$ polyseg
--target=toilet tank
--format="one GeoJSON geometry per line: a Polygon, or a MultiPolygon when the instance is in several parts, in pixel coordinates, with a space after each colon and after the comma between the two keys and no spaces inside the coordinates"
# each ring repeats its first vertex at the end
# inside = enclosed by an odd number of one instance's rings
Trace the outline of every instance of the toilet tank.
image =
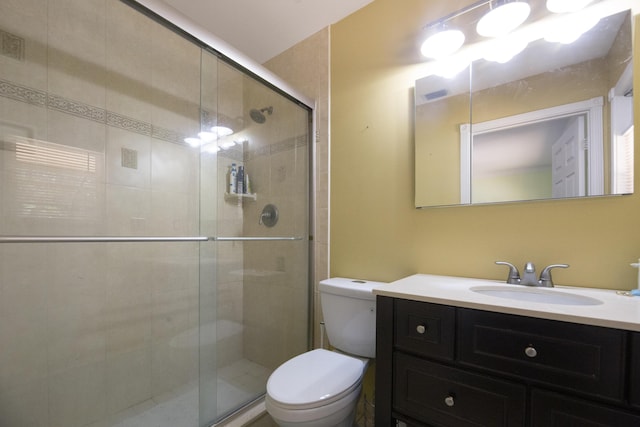
{"type": "Polygon", "coordinates": [[[344,278],[331,278],[320,282],[319,288],[322,310],[326,331],[330,344],[341,351],[354,355],[371,358],[375,357],[376,327],[376,301],[372,290],[384,283],[378,282],[344,278]]]}

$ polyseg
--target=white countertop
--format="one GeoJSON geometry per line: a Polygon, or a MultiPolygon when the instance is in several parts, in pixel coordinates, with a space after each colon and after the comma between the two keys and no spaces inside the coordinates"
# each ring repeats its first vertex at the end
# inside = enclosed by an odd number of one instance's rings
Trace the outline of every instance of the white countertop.
{"type": "Polygon", "coordinates": [[[626,296],[617,294],[614,290],[560,286],[552,288],[532,288],[537,292],[561,292],[567,294],[576,294],[600,300],[603,304],[593,305],[571,305],[534,302],[486,295],[472,291],[470,288],[480,286],[510,290],[516,288],[529,288],[524,286],[507,284],[503,281],[422,274],[416,274],[375,288],[372,292],[376,295],[455,306],[547,319],[614,328],[640,332],[640,296],[626,296]]]}

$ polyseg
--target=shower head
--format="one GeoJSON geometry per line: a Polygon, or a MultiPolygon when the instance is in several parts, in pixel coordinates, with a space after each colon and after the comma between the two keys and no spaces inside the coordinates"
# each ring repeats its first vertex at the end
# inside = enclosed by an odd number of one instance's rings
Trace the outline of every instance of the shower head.
{"type": "Polygon", "coordinates": [[[273,107],[269,106],[261,109],[260,110],[256,109],[251,109],[250,112],[250,116],[253,121],[260,124],[264,123],[266,120],[265,112],[269,115],[271,115],[273,111],[273,107]]]}

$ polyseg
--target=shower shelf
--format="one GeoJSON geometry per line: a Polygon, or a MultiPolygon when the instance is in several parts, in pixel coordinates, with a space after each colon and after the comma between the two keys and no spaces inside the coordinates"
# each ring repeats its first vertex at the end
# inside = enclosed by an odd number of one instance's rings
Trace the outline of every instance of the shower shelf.
{"type": "Polygon", "coordinates": [[[257,194],[255,193],[231,193],[225,192],[224,197],[225,201],[231,201],[236,202],[246,200],[253,201],[257,200],[257,194]]]}

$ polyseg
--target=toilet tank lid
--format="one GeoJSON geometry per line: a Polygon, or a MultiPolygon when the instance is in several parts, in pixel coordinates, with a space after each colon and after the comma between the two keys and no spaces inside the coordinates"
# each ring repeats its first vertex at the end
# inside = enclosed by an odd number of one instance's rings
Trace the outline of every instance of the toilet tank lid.
{"type": "Polygon", "coordinates": [[[319,288],[320,292],[324,292],[328,293],[356,298],[374,300],[375,296],[373,295],[372,290],[387,283],[350,278],[336,277],[320,281],[319,288]]]}

